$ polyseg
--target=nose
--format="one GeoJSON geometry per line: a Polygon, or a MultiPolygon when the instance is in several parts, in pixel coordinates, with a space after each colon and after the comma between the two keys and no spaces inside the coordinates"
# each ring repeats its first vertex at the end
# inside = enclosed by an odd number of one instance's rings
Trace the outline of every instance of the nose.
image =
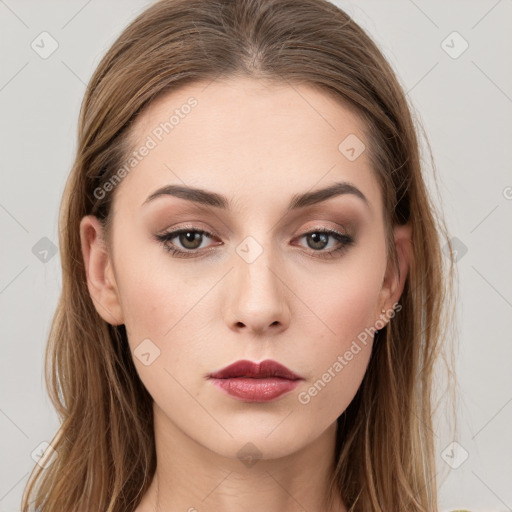
{"type": "Polygon", "coordinates": [[[234,253],[234,268],[230,273],[228,280],[224,312],[229,327],[234,330],[245,330],[255,334],[275,334],[287,329],[290,321],[289,297],[291,293],[286,277],[279,262],[271,257],[270,251],[265,250],[253,261],[234,253]]]}

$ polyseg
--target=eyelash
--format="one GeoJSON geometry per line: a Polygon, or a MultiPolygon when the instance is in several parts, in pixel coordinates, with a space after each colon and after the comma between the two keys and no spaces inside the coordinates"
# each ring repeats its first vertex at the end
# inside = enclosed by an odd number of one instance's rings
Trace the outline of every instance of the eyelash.
{"type": "MultiPolygon", "coordinates": [[[[169,243],[169,241],[183,233],[190,232],[206,235],[212,239],[216,236],[205,230],[197,229],[190,227],[185,227],[177,230],[161,234],[162,235],[155,235],[155,239],[163,245],[164,249],[175,257],[187,258],[200,256],[197,249],[185,251],[177,248],[169,243]]],[[[319,233],[324,233],[329,235],[336,239],[341,245],[337,248],[328,251],[320,250],[310,250],[310,255],[323,258],[332,258],[343,253],[355,242],[352,237],[331,229],[319,228],[302,234],[297,238],[302,238],[308,235],[319,233]]],[[[209,252],[207,249],[205,252],[209,252]]]]}

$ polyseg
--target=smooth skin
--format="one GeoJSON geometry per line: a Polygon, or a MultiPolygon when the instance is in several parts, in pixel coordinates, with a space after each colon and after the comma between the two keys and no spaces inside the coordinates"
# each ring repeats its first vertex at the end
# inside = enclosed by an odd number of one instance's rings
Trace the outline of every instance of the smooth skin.
{"type": "MultiPolygon", "coordinates": [[[[135,512],[166,511],[279,512],[326,511],[327,482],[333,471],[336,421],[353,399],[366,371],[373,338],[306,404],[299,400],[351,346],[361,332],[372,326],[399,301],[410,264],[411,226],[396,227],[394,232],[401,274],[387,264],[381,192],[368,158],[369,148],[364,126],[355,111],[309,85],[272,84],[261,80],[238,77],[209,83],[194,83],[157,99],[138,118],[130,135],[135,149],[143,145],[158,127],[193,96],[198,103],[137,165],[115,188],[112,248],[105,245],[100,224],[94,216],[83,217],[80,228],[89,291],[99,314],[110,324],[126,326],[130,348],[139,376],[154,400],[155,437],[157,457],[156,476],[135,512]],[[305,378],[295,390],[267,403],[248,403],[217,391],[207,375],[243,358],[258,362],[268,358],[276,360],[305,378]],[[200,205],[186,199],[163,194],[143,205],[153,191],[170,184],[199,188],[227,196],[231,209],[200,205]],[[293,195],[320,189],[339,181],[348,181],[366,196],[368,204],[354,194],[342,194],[312,206],[286,211],[293,195]],[[211,232],[214,236],[196,234],[196,239],[176,236],[166,244],[191,253],[193,257],[174,257],[155,236],[184,227],[211,232]],[[338,150],[339,143],[354,133],[368,148],[353,162],[338,150]],[[310,235],[320,229],[333,229],[353,237],[354,242],[328,258],[325,254],[341,245],[334,236],[310,235]],[[134,352],[146,338],[151,355],[160,354],[147,366],[134,352]],[[256,452],[256,462],[250,465],[238,452],[243,449],[256,452]],[[250,262],[241,256],[240,247],[259,257],[250,262]]],[[[334,511],[347,511],[342,499],[336,500],[334,511]]]]}

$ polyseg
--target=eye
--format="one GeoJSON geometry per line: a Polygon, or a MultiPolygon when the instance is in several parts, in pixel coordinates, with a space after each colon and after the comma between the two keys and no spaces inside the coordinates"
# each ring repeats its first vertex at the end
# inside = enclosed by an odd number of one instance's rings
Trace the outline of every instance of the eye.
{"type": "Polygon", "coordinates": [[[185,227],[180,229],[159,235],[154,236],[163,246],[165,250],[177,257],[192,257],[196,256],[195,251],[203,247],[201,247],[205,237],[214,238],[213,234],[207,231],[198,229],[185,227]],[[178,241],[185,250],[176,247],[176,243],[171,241],[175,239],[178,241]]]}
{"type": "Polygon", "coordinates": [[[350,236],[331,229],[319,228],[299,236],[299,239],[306,238],[308,246],[313,250],[312,252],[314,256],[325,257],[333,257],[345,251],[350,245],[354,243],[354,239],[350,236]],[[325,250],[329,243],[330,239],[338,243],[332,248],[325,250]]]}
{"type": "MultiPolygon", "coordinates": [[[[215,238],[215,236],[210,232],[192,227],[185,227],[166,233],[155,235],[155,239],[161,243],[166,251],[171,253],[175,257],[197,257],[206,251],[197,251],[204,248],[203,243],[206,238],[215,238]],[[176,238],[176,242],[172,241],[176,238]]],[[[308,246],[311,249],[310,254],[315,257],[334,257],[340,254],[347,249],[355,241],[352,237],[331,229],[321,228],[303,234],[298,239],[306,238],[308,246]],[[325,250],[329,245],[330,239],[338,243],[332,248],[325,250]]]]}

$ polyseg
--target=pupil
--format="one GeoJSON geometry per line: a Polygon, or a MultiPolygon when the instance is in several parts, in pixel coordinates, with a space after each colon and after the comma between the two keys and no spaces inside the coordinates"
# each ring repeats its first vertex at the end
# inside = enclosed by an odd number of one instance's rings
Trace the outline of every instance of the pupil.
{"type": "Polygon", "coordinates": [[[324,233],[314,233],[310,235],[313,240],[313,245],[315,246],[311,248],[321,249],[324,248],[327,243],[328,239],[328,234],[324,233]],[[320,245],[315,245],[315,244],[319,244],[320,245]]]}
{"type": "Polygon", "coordinates": [[[191,231],[193,232],[185,232],[180,235],[180,241],[185,247],[190,249],[194,249],[200,246],[200,240],[202,235],[200,233],[191,231]],[[191,244],[192,246],[191,247],[186,244],[191,244]],[[196,242],[199,240],[199,243],[196,242]]]}

